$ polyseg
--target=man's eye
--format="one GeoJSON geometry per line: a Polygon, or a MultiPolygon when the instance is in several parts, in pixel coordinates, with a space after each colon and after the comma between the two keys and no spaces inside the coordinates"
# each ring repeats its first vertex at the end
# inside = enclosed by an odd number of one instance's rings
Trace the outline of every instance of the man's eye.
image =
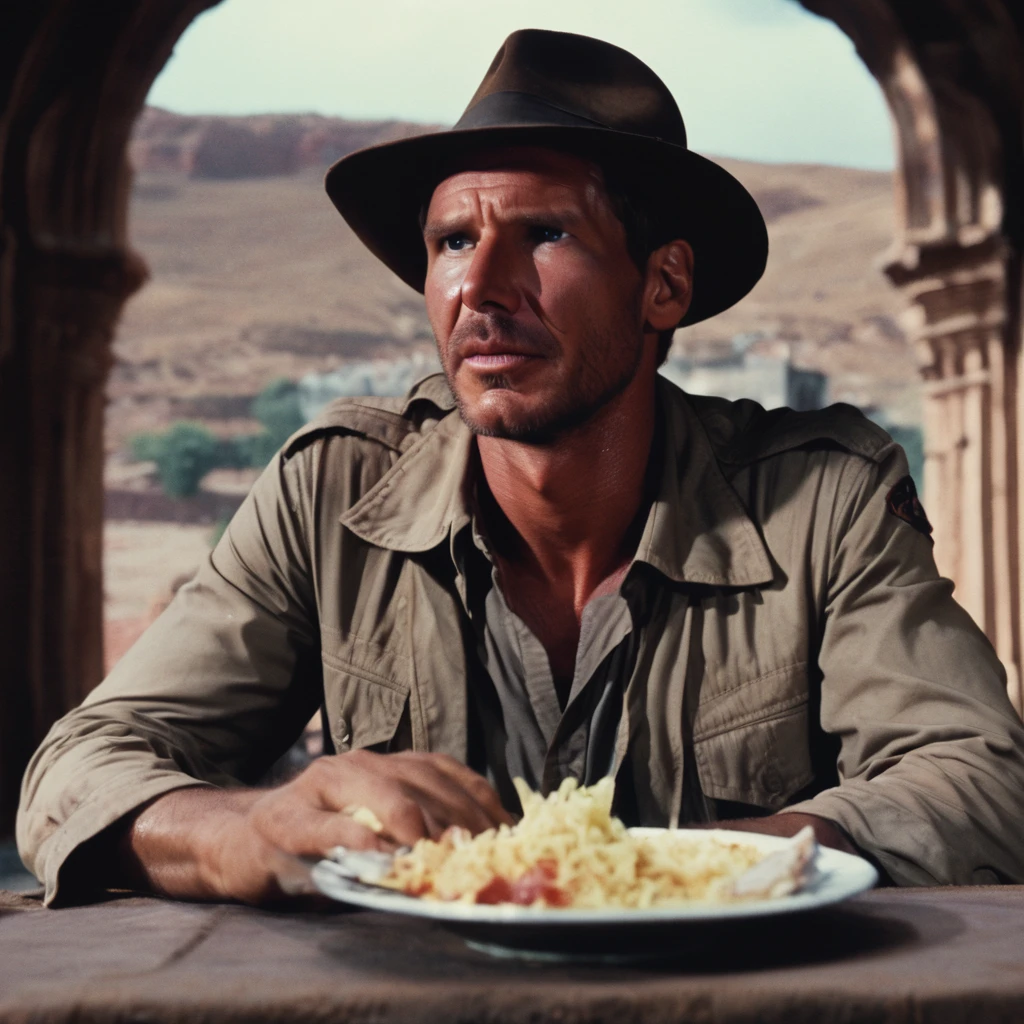
{"type": "Polygon", "coordinates": [[[470,241],[466,234],[457,233],[447,236],[443,241],[444,248],[450,251],[460,251],[466,247],[470,241]]]}
{"type": "Polygon", "coordinates": [[[531,233],[536,243],[551,242],[555,242],[560,240],[565,237],[565,231],[560,228],[553,226],[538,225],[531,229],[531,233]]]}

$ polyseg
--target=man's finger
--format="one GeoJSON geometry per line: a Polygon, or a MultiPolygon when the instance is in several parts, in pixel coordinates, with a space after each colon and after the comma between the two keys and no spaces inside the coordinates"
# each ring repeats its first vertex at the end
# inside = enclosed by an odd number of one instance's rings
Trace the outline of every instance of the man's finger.
{"type": "Polygon", "coordinates": [[[423,837],[438,838],[445,829],[453,825],[464,827],[475,834],[511,819],[501,806],[497,795],[483,778],[453,759],[434,754],[406,753],[383,755],[367,751],[355,751],[350,753],[318,759],[291,786],[307,794],[306,799],[326,810],[343,812],[355,805],[366,807],[380,820],[386,835],[403,844],[411,844],[423,837]]]}
{"type": "Polygon", "coordinates": [[[441,830],[452,825],[457,825],[468,829],[475,834],[493,827],[497,824],[492,813],[478,802],[473,793],[461,784],[459,780],[446,773],[431,759],[422,758],[418,760],[406,759],[396,767],[396,777],[400,781],[409,797],[421,805],[441,826],[441,830]]]}
{"type": "Polygon", "coordinates": [[[298,857],[324,857],[335,845],[357,850],[393,850],[394,846],[348,816],[332,811],[306,806],[297,813],[294,809],[275,815],[271,812],[257,821],[262,835],[286,854],[298,857]]]}
{"type": "Polygon", "coordinates": [[[502,805],[497,791],[483,776],[454,758],[443,754],[430,755],[432,765],[448,776],[470,795],[488,816],[491,825],[514,824],[515,819],[502,805]]]}
{"type": "MultiPolygon", "coordinates": [[[[384,827],[383,837],[393,839],[401,844],[409,845],[431,834],[421,809],[398,782],[382,770],[387,756],[358,751],[353,753],[317,759],[296,782],[296,786],[301,786],[321,809],[352,822],[351,815],[343,813],[352,806],[363,806],[371,810],[384,827]]],[[[375,834],[360,825],[370,836],[375,834]]]]}

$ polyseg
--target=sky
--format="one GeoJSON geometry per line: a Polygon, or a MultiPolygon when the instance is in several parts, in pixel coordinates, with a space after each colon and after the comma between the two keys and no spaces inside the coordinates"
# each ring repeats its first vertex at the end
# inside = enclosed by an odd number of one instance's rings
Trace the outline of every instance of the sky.
{"type": "Polygon", "coordinates": [[[447,124],[457,120],[506,35],[526,26],[571,31],[602,38],[634,52],[659,74],[675,95],[685,119],[691,148],[707,154],[770,162],[811,162],[887,170],[894,165],[891,119],[878,85],[857,56],[849,39],[832,23],[808,13],[793,0],[358,0],[224,0],[191,24],[150,92],[148,103],[184,113],[310,112],[354,118],[390,118],[447,124]]]}

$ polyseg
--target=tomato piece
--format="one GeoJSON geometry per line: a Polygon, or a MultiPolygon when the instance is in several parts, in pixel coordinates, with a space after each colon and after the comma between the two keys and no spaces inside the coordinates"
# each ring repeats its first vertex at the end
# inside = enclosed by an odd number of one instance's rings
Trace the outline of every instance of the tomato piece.
{"type": "Polygon", "coordinates": [[[476,904],[494,904],[514,902],[512,898],[513,892],[512,887],[504,877],[495,877],[476,894],[475,900],[476,904]]]}
{"type": "Polygon", "coordinates": [[[568,906],[571,902],[571,894],[552,883],[557,876],[557,866],[552,860],[539,862],[514,882],[510,882],[503,877],[495,877],[475,895],[476,904],[492,905],[502,903],[509,903],[522,906],[529,906],[541,900],[550,906],[561,907],[568,906]]]}
{"type": "Polygon", "coordinates": [[[543,899],[549,906],[567,906],[571,900],[568,893],[552,883],[557,876],[557,865],[551,860],[540,861],[513,884],[511,902],[520,905],[529,906],[543,899]]]}

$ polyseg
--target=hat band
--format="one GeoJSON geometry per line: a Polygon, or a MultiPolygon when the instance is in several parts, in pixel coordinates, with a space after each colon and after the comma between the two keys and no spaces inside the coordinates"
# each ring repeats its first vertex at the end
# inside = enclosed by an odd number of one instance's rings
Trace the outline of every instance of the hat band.
{"type": "Polygon", "coordinates": [[[564,109],[532,94],[516,91],[502,91],[489,94],[465,111],[452,130],[460,130],[486,128],[559,126],[570,127],[610,128],[610,126],[564,109]]]}

